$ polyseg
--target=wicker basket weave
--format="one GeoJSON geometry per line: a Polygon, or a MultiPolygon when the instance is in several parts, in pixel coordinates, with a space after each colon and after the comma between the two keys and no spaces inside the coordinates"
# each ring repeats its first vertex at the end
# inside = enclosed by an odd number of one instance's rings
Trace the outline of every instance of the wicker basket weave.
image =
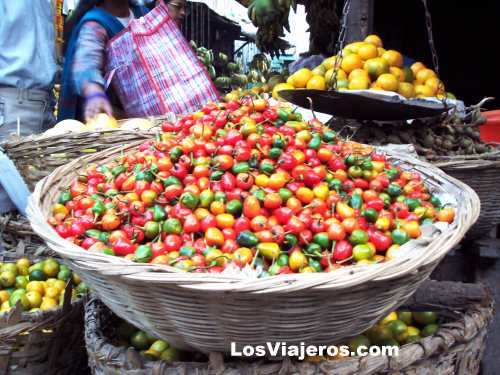
{"type": "Polygon", "coordinates": [[[500,223],[500,146],[498,151],[492,155],[491,159],[465,159],[457,157],[449,158],[433,164],[439,167],[448,174],[465,183],[474,189],[480,198],[481,204],[481,211],[479,219],[467,234],[465,239],[474,239],[486,234],[496,225],[500,223]]]}
{"type": "MultiPolygon", "coordinates": [[[[61,136],[53,136],[35,135],[9,140],[1,145],[7,155],[13,162],[31,191],[37,182],[48,175],[55,169],[81,156],[104,150],[117,145],[124,144],[153,137],[155,131],[132,131],[116,129],[110,130],[98,130],[90,132],[74,133],[68,133],[61,136]]],[[[156,116],[150,119],[156,127],[166,120],[174,120],[173,115],[156,116]]],[[[118,123],[128,121],[121,119],[118,123]]]]}
{"type": "Polygon", "coordinates": [[[405,306],[412,310],[426,309],[435,311],[446,317],[446,321],[435,335],[401,347],[397,357],[355,357],[317,363],[301,362],[290,359],[283,361],[223,361],[221,356],[211,355],[209,361],[201,362],[179,362],[168,364],[162,361],[146,361],[135,349],[116,346],[111,339],[116,322],[115,315],[96,298],[88,302],[85,308],[85,337],[91,371],[95,375],[144,375],[153,373],[159,375],[195,375],[278,374],[329,374],[333,375],[390,374],[420,375],[437,374],[456,374],[471,375],[478,374],[486,337],[488,325],[494,314],[491,297],[482,285],[427,281],[419,289],[414,297],[405,306]]]}
{"type": "MultiPolygon", "coordinates": [[[[70,302],[72,289],[69,282],[64,297],[66,302],[59,309],[29,313],[22,312],[20,307],[11,309],[8,313],[0,314],[0,375],[44,375],[48,374],[61,375],[83,375],[88,373],[87,358],[84,346],[84,335],[83,331],[84,315],[84,306],[86,299],[82,297],[70,302]]],[[[7,251],[0,251],[0,261],[7,262],[13,262],[22,257],[27,257],[34,261],[40,260],[41,254],[46,255],[42,246],[37,248],[38,253],[32,253],[33,249],[24,245],[22,241],[17,248],[7,251]]]]}
{"type": "Polygon", "coordinates": [[[424,227],[424,234],[419,240],[411,241],[401,248],[401,256],[388,262],[370,265],[345,267],[330,273],[292,274],[256,279],[249,279],[239,275],[187,273],[166,265],[138,264],[122,258],[88,252],[59,236],[46,220],[61,187],[67,186],[84,164],[108,162],[120,154],[133,151],[139,144],[135,143],[83,158],[59,168],[37,185],[28,205],[28,216],[35,232],[43,238],[52,249],[68,260],[72,267],[113,312],[145,331],[170,342],[178,348],[191,348],[203,352],[230,352],[230,342],[236,341],[244,345],[260,345],[266,342],[285,342],[295,344],[305,341],[309,344],[324,345],[364,331],[382,316],[397,307],[410,296],[432,271],[449,250],[458,243],[479,215],[480,205],[478,197],[471,188],[429,164],[407,155],[393,154],[388,157],[403,168],[417,171],[423,175],[429,187],[436,193],[447,193],[456,198],[457,212],[455,222],[444,230],[438,230],[433,226],[424,227]]]}

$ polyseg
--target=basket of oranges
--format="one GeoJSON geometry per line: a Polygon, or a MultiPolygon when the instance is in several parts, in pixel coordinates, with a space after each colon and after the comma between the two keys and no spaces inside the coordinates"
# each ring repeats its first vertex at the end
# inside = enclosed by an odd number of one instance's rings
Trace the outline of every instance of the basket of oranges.
{"type": "Polygon", "coordinates": [[[171,124],[164,124],[161,139],[120,146],[72,162],[58,169],[38,184],[30,200],[28,214],[33,229],[56,252],[62,256],[112,311],[141,329],[182,349],[190,348],[205,352],[229,352],[231,341],[251,345],[281,341],[296,343],[306,340],[314,344],[325,344],[361,332],[410,296],[451,248],[458,243],[479,215],[479,201],[472,189],[429,164],[407,155],[395,153],[385,154],[369,146],[343,140],[317,120],[304,121],[284,108],[273,107],[266,100],[250,98],[239,102],[211,103],[171,124]]]}
{"type": "Polygon", "coordinates": [[[5,374],[75,374],[82,373],[86,367],[86,359],[83,336],[83,311],[84,297],[87,292],[87,287],[71,270],[57,259],[42,255],[48,248],[38,247],[36,251],[27,246],[21,241],[15,249],[0,252],[0,373],[5,374]]]}

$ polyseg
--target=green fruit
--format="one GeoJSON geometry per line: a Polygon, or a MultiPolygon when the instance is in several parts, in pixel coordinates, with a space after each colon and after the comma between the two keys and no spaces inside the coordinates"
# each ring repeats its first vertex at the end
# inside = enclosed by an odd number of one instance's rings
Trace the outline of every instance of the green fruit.
{"type": "Polygon", "coordinates": [[[348,341],[348,345],[351,351],[352,351],[356,352],[359,347],[363,346],[367,348],[371,346],[371,342],[370,341],[366,336],[362,335],[359,335],[352,338],[348,341]]]}
{"type": "Polygon", "coordinates": [[[18,289],[25,289],[27,284],[28,284],[28,277],[26,276],[16,276],[15,288],[18,289]]]}
{"type": "Polygon", "coordinates": [[[43,262],[39,262],[29,267],[29,273],[30,273],[35,270],[38,270],[43,271],[43,262]]]}
{"type": "Polygon", "coordinates": [[[393,339],[392,331],[386,326],[382,326],[378,325],[371,329],[369,335],[370,340],[376,344],[380,344],[382,342],[386,340],[393,339]]]}
{"type": "Polygon", "coordinates": [[[434,312],[430,311],[426,311],[424,312],[413,312],[413,319],[418,323],[423,326],[430,324],[433,324],[437,322],[437,314],[434,312]]]}
{"type": "Polygon", "coordinates": [[[409,311],[399,311],[398,313],[397,311],[398,319],[400,320],[406,324],[407,325],[412,325],[413,321],[412,317],[412,313],[409,311]]]}
{"type": "Polygon", "coordinates": [[[179,353],[177,349],[171,346],[165,350],[161,353],[160,359],[168,363],[172,363],[173,362],[178,361],[179,357],[179,353]]]}
{"type": "Polygon", "coordinates": [[[157,340],[151,345],[150,349],[158,353],[159,354],[166,350],[168,347],[169,349],[169,344],[166,342],[162,340],[157,340]]]}
{"type": "Polygon", "coordinates": [[[57,279],[65,281],[69,280],[72,276],[72,274],[71,270],[67,269],[65,269],[61,268],[57,275],[57,279]]]}
{"type": "Polygon", "coordinates": [[[17,275],[17,271],[18,271],[17,267],[15,263],[4,263],[1,268],[1,272],[11,272],[15,274],[13,275],[17,275]]]}
{"type": "Polygon", "coordinates": [[[86,283],[84,282],[82,282],[78,284],[75,290],[76,290],[77,294],[82,295],[84,295],[88,293],[89,289],[86,283]]]}
{"type": "Polygon", "coordinates": [[[26,311],[30,309],[31,308],[29,299],[28,299],[26,295],[26,291],[23,289],[16,289],[11,295],[9,299],[9,303],[11,307],[15,307],[16,303],[20,300],[20,305],[23,310],[26,311]]]}
{"type": "Polygon", "coordinates": [[[140,350],[146,350],[150,345],[148,337],[146,333],[142,331],[137,331],[131,336],[130,341],[131,345],[137,349],[140,350]]]}
{"type": "Polygon", "coordinates": [[[428,324],[422,329],[421,334],[424,337],[431,336],[435,334],[438,331],[439,327],[437,324],[428,324]]]}
{"type": "Polygon", "coordinates": [[[39,269],[35,269],[31,271],[29,275],[29,280],[32,281],[44,281],[48,278],[47,277],[43,271],[44,270],[39,269]]]}
{"type": "Polygon", "coordinates": [[[408,336],[405,342],[405,343],[409,343],[416,342],[422,339],[421,338],[421,337],[417,335],[411,335],[413,336],[408,336]]]}
{"type": "Polygon", "coordinates": [[[406,334],[407,330],[407,325],[403,322],[400,320],[393,320],[387,324],[387,326],[391,331],[393,337],[395,337],[406,334]]]}

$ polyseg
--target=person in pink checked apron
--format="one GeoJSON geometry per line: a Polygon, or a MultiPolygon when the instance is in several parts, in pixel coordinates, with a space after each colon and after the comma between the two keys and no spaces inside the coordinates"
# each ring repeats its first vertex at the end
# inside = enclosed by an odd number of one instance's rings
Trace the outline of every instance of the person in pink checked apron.
{"type": "MultiPolygon", "coordinates": [[[[72,13],[65,26],[65,62],[62,79],[58,121],[66,119],[77,119],[85,122],[100,113],[105,113],[119,118],[124,116],[119,100],[110,92],[105,90],[106,85],[104,68],[108,41],[125,28],[132,19],[141,17],[150,10],[146,7],[137,5],[137,1],[119,0],[80,0],[78,6],[72,13]]],[[[180,26],[186,14],[186,0],[157,0],[156,4],[163,1],[167,4],[171,17],[175,19],[180,26]]]]}

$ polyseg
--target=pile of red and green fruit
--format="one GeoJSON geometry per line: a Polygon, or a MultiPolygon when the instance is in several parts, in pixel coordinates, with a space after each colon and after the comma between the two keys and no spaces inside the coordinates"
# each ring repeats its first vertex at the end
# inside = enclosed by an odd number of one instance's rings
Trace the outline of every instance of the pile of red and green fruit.
{"type": "Polygon", "coordinates": [[[114,161],[103,165],[88,165],[59,196],[48,221],[60,235],[90,252],[119,256],[138,262],[169,265],[185,271],[219,273],[230,267],[252,267],[262,276],[291,273],[328,272],[347,265],[380,263],[394,258],[402,245],[421,236],[421,226],[441,221],[451,223],[455,215],[454,208],[441,203],[439,198],[430,191],[419,173],[402,169],[369,146],[343,140],[316,119],[305,121],[286,104],[271,105],[267,100],[252,97],[228,102],[206,104],[200,111],[183,116],[176,121],[163,123],[161,136],[143,143],[135,152],[118,156],[114,161]]]}
{"type": "Polygon", "coordinates": [[[40,310],[43,311],[54,309],[60,307],[63,303],[67,283],[72,282],[74,287],[72,291],[72,300],[88,292],[88,288],[85,283],[80,280],[79,276],[71,271],[66,265],[62,264],[56,259],[49,257],[37,262],[32,262],[30,259],[23,257],[14,262],[0,262],[0,314],[8,312],[18,304],[23,311],[35,312],[40,310]]]}

